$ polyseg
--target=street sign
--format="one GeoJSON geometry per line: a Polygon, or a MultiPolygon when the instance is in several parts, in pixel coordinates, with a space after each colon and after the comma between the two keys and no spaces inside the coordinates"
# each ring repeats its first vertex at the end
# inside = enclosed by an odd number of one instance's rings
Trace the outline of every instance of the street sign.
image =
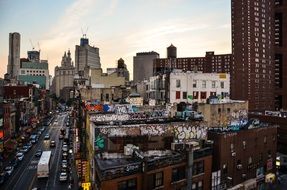
{"type": "Polygon", "coordinates": [[[82,183],[82,186],[83,190],[90,190],[91,183],[89,182],[85,183],[82,183]]]}

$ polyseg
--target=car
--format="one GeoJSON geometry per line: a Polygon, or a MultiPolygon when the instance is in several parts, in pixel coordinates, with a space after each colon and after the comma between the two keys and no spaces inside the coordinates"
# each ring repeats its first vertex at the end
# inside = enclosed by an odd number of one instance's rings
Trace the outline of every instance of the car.
{"type": "Polygon", "coordinates": [[[63,145],[62,150],[64,151],[62,152],[67,152],[68,150],[68,146],[67,145],[63,145]]]}
{"type": "Polygon", "coordinates": [[[17,160],[22,161],[24,157],[24,154],[21,152],[17,153],[16,156],[17,160]]]}
{"type": "Polygon", "coordinates": [[[61,172],[60,174],[59,181],[67,181],[68,176],[67,178],[67,172],[61,172]]]}
{"type": "Polygon", "coordinates": [[[43,127],[39,129],[41,130],[39,131],[44,132],[45,128],[43,127]]]}
{"type": "Polygon", "coordinates": [[[12,166],[8,166],[6,167],[5,167],[4,171],[5,169],[5,171],[8,175],[9,177],[11,175],[14,170],[14,167],[12,166]]]}
{"type": "Polygon", "coordinates": [[[35,157],[41,157],[42,153],[42,150],[37,150],[35,154],[35,157]]]}
{"type": "Polygon", "coordinates": [[[63,152],[62,156],[64,160],[65,159],[66,159],[68,155],[68,153],[67,152],[63,152]]]}
{"type": "Polygon", "coordinates": [[[8,175],[7,173],[3,172],[1,173],[0,174],[0,185],[4,183],[5,183],[5,182],[9,176],[8,175]]]}
{"type": "Polygon", "coordinates": [[[50,139],[50,135],[48,134],[46,134],[44,138],[45,140],[49,140],[50,139]]]}
{"type": "Polygon", "coordinates": [[[60,140],[64,138],[65,137],[61,134],[60,133],[59,138],[60,140]]]}
{"type": "Polygon", "coordinates": [[[5,182],[5,178],[3,174],[3,177],[1,174],[0,176],[0,185],[4,183],[5,182]]]}
{"type": "Polygon", "coordinates": [[[18,164],[18,159],[16,158],[12,160],[9,162],[9,165],[14,166],[12,167],[16,168],[18,164]]]}
{"type": "Polygon", "coordinates": [[[56,120],[55,118],[55,122],[58,122],[57,118],[56,120]]]}
{"type": "Polygon", "coordinates": [[[28,143],[23,146],[26,146],[28,149],[32,148],[32,144],[33,143],[29,142],[28,143]]]}
{"type": "Polygon", "coordinates": [[[53,139],[50,143],[50,147],[55,147],[56,145],[56,143],[53,139]]]}
{"type": "Polygon", "coordinates": [[[28,152],[28,148],[23,146],[24,147],[20,149],[20,152],[24,153],[28,152]]]}

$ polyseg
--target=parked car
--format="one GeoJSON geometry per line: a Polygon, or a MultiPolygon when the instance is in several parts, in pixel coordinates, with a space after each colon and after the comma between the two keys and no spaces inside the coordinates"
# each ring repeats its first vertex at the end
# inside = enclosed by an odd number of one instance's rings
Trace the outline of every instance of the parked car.
{"type": "Polygon", "coordinates": [[[4,183],[5,183],[6,179],[8,178],[8,174],[4,172],[3,172],[1,173],[0,174],[0,185],[4,183]]]}
{"type": "Polygon", "coordinates": [[[35,154],[35,157],[41,157],[42,153],[42,150],[37,150],[35,154]]]}
{"type": "Polygon", "coordinates": [[[18,159],[16,158],[12,160],[9,162],[9,165],[14,166],[12,167],[16,168],[18,164],[18,159]]]}
{"type": "Polygon", "coordinates": [[[32,148],[32,144],[33,143],[29,142],[28,143],[23,146],[26,146],[28,149],[32,148]]]}
{"type": "Polygon", "coordinates": [[[61,172],[60,175],[59,180],[62,181],[67,181],[67,173],[65,172],[61,172]]]}
{"type": "Polygon", "coordinates": [[[4,171],[10,176],[14,170],[14,167],[12,166],[8,166],[6,167],[5,167],[4,171]]]}
{"type": "Polygon", "coordinates": [[[39,131],[44,132],[45,128],[43,127],[39,129],[41,130],[39,131]]]}
{"type": "Polygon", "coordinates": [[[4,175],[0,175],[0,185],[4,183],[5,182],[5,178],[4,175]]]}
{"type": "Polygon", "coordinates": [[[21,152],[17,153],[16,156],[17,160],[22,161],[24,157],[24,154],[21,152]]]}
{"type": "Polygon", "coordinates": [[[28,152],[28,148],[24,146],[20,149],[20,152],[24,153],[28,152]]]}
{"type": "Polygon", "coordinates": [[[62,139],[63,139],[64,136],[61,134],[59,136],[60,141],[62,139]]]}
{"type": "Polygon", "coordinates": [[[56,143],[53,139],[50,143],[50,147],[55,147],[56,145],[56,143]]]}

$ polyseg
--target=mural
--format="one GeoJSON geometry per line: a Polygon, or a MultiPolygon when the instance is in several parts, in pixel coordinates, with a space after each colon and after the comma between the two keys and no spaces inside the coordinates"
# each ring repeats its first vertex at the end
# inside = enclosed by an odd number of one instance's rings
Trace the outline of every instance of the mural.
{"type": "Polygon", "coordinates": [[[175,138],[178,140],[183,140],[198,139],[202,139],[206,138],[207,134],[207,128],[203,127],[196,126],[180,125],[174,128],[175,138]]]}
{"type": "Polygon", "coordinates": [[[141,112],[134,112],[130,113],[128,112],[130,111],[123,107],[119,108],[120,111],[114,114],[96,114],[90,115],[90,121],[95,122],[102,122],[121,121],[126,121],[131,120],[129,121],[137,120],[156,119],[163,118],[167,118],[168,116],[167,112],[162,110],[149,111],[141,112]]]}
{"type": "Polygon", "coordinates": [[[94,114],[96,115],[91,115],[90,117],[90,121],[95,122],[103,122],[118,121],[122,121],[129,120],[130,118],[129,114],[119,114],[121,115],[113,114],[94,114]]]}
{"type": "Polygon", "coordinates": [[[194,139],[206,139],[207,135],[207,128],[204,122],[198,123],[179,123],[157,124],[145,124],[131,125],[115,126],[111,125],[97,126],[95,124],[91,124],[95,129],[95,146],[100,149],[104,149],[105,145],[105,140],[109,137],[137,136],[145,136],[143,135],[152,136],[174,136],[178,140],[182,141],[194,139]]]}

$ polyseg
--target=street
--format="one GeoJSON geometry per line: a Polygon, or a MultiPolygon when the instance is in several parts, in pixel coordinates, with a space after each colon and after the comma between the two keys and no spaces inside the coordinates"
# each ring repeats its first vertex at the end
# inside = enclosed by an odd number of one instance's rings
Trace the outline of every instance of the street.
{"type": "Polygon", "coordinates": [[[32,148],[26,153],[24,158],[15,169],[14,171],[7,181],[2,185],[1,189],[8,190],[13,190],[11,189],[20,190],[30,190],[34,188],[47,189],[68,189],[69,181],[61,182],[59,181],[59,177],[61,169],[62,155],[62,140],[59,140],[60,131],[61,127],[66,128],[65,121],[67,114],[56,116],[54,122],[50,126],[46,127],[45,131],[41,135],[38,142],[32,146],[32,148]],[[43,151],[52,150],[51,163],[51,167],[50,171],[49,178],[43,178],[37,179],[37,165],[40,158],[35,156],[36,151],[40,149],[43,151]],[[50,148],[50,143],[53,139],[56,143],[56,147],[50,148]],[[51,135],[49,140],[45,140],[44,137],[47,134],[51,135]]]}

